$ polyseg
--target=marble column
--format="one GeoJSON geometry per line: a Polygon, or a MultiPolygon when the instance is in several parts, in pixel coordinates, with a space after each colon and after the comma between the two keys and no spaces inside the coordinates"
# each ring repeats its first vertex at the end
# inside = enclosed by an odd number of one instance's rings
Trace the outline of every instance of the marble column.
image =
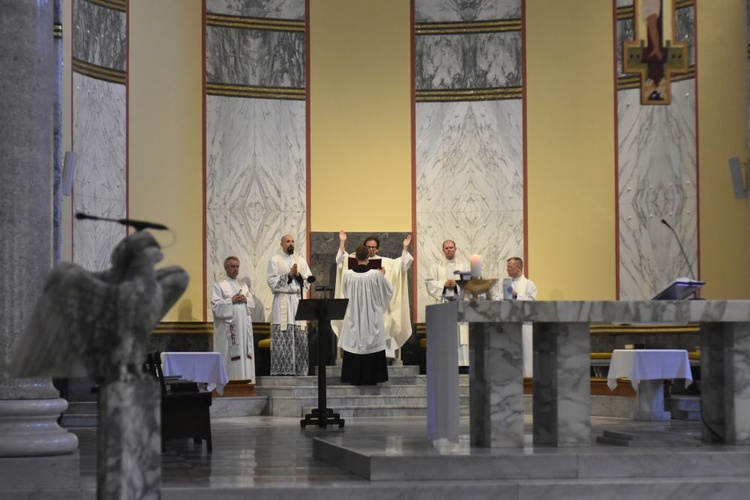
{"type": "Polygon", "coordinates": [[[557,323],[542,322],[534,324],[534,366],[533,387],[534,445],[571,446],[590,446],[591,431],[590,422],[590,340],[589,323],[557,323]]]}
{"type": "Polygon", "coordinates": [[[707,442],[744,445],[750,444],[750,374],[750,323],[703,323],[701,327],[701,399],[702,441],[707,442]]]}
{"type": "Polygon", "coordinates": [[[470,437],[472,445],[486,447],[524,447],[524,410],[523,389],[521,323],[471,323],[470,328],[470,362],[471,370],[470,393],[470,437]]]}
{"type": "Polygon", "coordinates": [[[53,1],[2,0],[0,22],[0,66],[4,70],[0,82],[0,224],[0,273],[3,277],[0,284],[0,489],[35,489],[42,498],[45,490],[63,491],[79,488],[77,438],[57,425],[56,420],[67,404],[53,387],[50,379],[12,379],[7,372],[13,344],[22,333],[35,304],[43,289],[52,261],[52,149],[54,84],[53,1]]]}

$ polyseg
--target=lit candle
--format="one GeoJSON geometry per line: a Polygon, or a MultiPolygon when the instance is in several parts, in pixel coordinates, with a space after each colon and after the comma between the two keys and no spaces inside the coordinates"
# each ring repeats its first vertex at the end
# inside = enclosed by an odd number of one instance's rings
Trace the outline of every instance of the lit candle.
{"type": "Polygon", "coordinates": [[[482,273],[482,267],[481,256],[477,255],[470,255],[470,267],[472,279],[473,278],[481,277],[482,273]]]}

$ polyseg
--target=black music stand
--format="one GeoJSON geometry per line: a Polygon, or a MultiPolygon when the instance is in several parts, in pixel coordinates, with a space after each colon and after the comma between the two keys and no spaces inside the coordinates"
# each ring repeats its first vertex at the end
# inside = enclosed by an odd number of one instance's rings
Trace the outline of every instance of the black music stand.
{"type": "Polygon", "coordinates": [[[309,424],[324,428],[330,425],[337,425],[343,429],[345,422],[338,413],[333,413],[333,409],[328,409],[326,403],[326,371],[323,359],[323,354],[326,350],[331,331],[330,320],[344,319],[349,299],[306,299],[299,302],[295,320],[300,321],[307,321],[316,320],[318,325],[318,408],[314,409],[299,422],[303,429],[309,424]]]}

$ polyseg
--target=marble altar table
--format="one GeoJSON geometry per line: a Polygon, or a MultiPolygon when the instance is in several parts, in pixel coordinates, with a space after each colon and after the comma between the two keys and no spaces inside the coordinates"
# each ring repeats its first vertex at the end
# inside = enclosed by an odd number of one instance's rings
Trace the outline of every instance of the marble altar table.
{"type": "Polygon", "coordinates": [[[632,386],[637,392],[637,409],[633,416],[634,420],[659,421],[666,421],[671,419],[671,413],[664,410],[664,392],[663,379],[681,378],[686,380],[686,386],[690,385],[693,381],[687,350],[643,349],[617,349],[613,351],[608,374],[608,387],[612,389],[616,388],[618,378],[626,377],[630,379],[632,386]]]}
{"type": "Polygon", "coordinates": [[[533,323],[534,349],[533,403],[533,441],[535,445],[568,446],[589,446],[591,441],[590,418],[590,323],[701,323],[701,403],[704,409],[702,435],[704,441],[750,445],[750,301],[462,301],[427,306],[427,336],[428,438],[458,441],[459,411],[456,324],[467,321],[470,326],[470,439],[472,446],[495,447],[524,447],[521,326],[525,321],[533,323]]]}
{"type": "Polygon", "coordinates": [[[164,376],[170,376],[179,375],[184,379],[207,384],[207,390],[212,392],[215,388],[219,394],[223,394],[223,388],[228,382],[228,377],[221,354],[217,352],[165,352],[161,354],[164,376]]]}

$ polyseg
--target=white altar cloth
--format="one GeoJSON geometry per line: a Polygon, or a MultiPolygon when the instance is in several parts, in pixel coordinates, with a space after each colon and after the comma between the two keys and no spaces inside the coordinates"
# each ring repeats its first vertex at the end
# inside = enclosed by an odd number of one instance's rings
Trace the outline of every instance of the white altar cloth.
{"type": "Polygon", "coordinates": [[[617,385],[617,379],[623,377],[629,378],[634,389],[638,390],[639,383],[643,380],[670,379],[686,379],[686,386],[690,385],[693,381],[687,350],[664,350],[618,349],[613,351],[608,376],[607,384],[610,389],[614,389],[617,385]]]}
{"type": "Polygon", "coordinates": [[[223,394],[223,388],[228,382],[228,378],[221,354],[216,352],[165,352],[161,354],[162,360],[163,370],[164,376],[170,376],[179,375],[184,379],[207,384],[207,390],[211,391],[216,389],[219,394],[223,394]]]}

